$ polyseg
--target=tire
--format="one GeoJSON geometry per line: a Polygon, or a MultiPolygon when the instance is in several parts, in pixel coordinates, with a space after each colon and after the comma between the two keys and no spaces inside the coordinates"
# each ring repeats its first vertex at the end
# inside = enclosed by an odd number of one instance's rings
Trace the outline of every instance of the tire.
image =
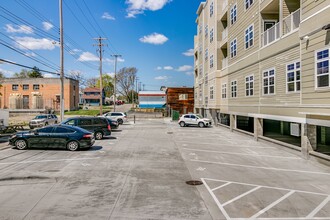
{"type": "Polygon", "coordinates": [[[203,122],[199,122],[198,125],[201,129],[202,128],[205,126],[203,122]]]}
{"type": "Polygon", "coordinates": [[[47,126],[48,124],[48,122],[46,122],[44,126],[47,126]]]}
{"type": "Polygon", "coordinates": [[[18,139],[20,140],[16,140],[15,143],[15,147],[20,150],[24,150],[27,149],[28,146],[26,141],[22,139],[18,139]]]}
{"type": "Polygon", "coordinates": [[[101,140],[103,137],[103,133],[99,131],[97,131],[97,133],[96,131],[94,135],[96,140],[101,140]]]}
{"type": "Polygon", "coordinates": [[[71,141],[67,143],[67,149],[70,151],[75,151],[79,149],[79,143],[76,141],[71,141]]]}
{"type": "Polygon", "coordinates": [[[180,124],[181,127],[185,127],[186,126],[185,122],[181,121],[180,124]]]}
{"type": "Polygon", "coordinates": [[[123,120],[121,119],[116,120],[118,121],[118,124],[123,124],[123,120]]]}

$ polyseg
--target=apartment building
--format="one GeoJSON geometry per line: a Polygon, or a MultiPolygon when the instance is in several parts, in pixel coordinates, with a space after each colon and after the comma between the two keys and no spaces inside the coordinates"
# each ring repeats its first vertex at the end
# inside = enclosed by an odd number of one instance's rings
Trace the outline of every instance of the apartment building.
{"type": "Polygon", "coordinates": [[[323,158],[326,154],[330,155],[330,81],[329,70],[330,54],[330,0],[208,0],[201,3],[197,11],[197,34],[194,38],[195,64],[195,111],[213,119],[217,123],[226,126],[232,130],[239,130],[255,136],[256,139],[263,138],[284,144],[301,151],[306,158],[310,153],[323,158]]]}
{"type": "MultiPolygon", "coordinates": [[[[6,78],[1,81],[2,86],[0,89],[0,109],[8,109],[12,111],[16,110],[33,111],[39,111],[43,109],[47,109],[60,110],[60,78],[6,78]]],[[[78,105],[79,99],[79,81],[65,77],[64,82],[64,106],[65,110],[76,110],[80,107],[78,105]]]]}

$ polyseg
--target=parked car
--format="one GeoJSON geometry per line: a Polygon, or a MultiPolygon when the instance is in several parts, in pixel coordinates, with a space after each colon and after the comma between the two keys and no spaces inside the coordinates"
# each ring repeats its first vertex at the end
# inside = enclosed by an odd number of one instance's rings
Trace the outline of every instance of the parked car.
{"type": "Polygon", "coordinates": [[[120,112],[109,112],[105,114],[102,115],[105,117],[115,120],[120,124],[124,124],[123,123],[128,121],[127,118],[127,117],[126,113],[120,112]]]}
{"type": "Polygon", "coordinates": [[[9,140],[9,144],[15,147],[20,150],[24,150],[31,147],[54,148],[62,148],[67,149],[71,151],[75,151],[79,149],[91,147],[95,142],[94,135],[90,132],[84,129],[77,127],[62,125],[50,125],[45,127],[33,130],[28,131],[18,132],[12,136],[9,140]]]}
{"type": "Polygon", "coordinates": [[[58,120],[57,116],[54,114],[40,114],[42,115],[38,115],[33,119],[29,122],[29,125],[30,129],[36,128],[37,127],[41,127],[53,124],[57,124],[58,120]]]}
{"type": "Polygon", "coordinates": [[[111,134],[111,127],[110,123],[106,118],[102,117],[73,117],[67,119],[60,124],[62,124],[80,127],[94,133],[95,139],[100,140],[105,136],[110,136],[111,134]]]}
{"type": "Polygon", "coordinates": [[[109,122],[111,127],[111,130],[114,130],[119,128],[119,123],[115,120],[105,117],[109,122]]]}
{"type": "Polygon", "coordinates": [[[178,122],[181,127],[192,125],[198,126],[201,127],[207,127],[212,125],[212,123],[210,119],[204,118],[201,115],[197,114],[185,114],[180,117],[178,122]]]}

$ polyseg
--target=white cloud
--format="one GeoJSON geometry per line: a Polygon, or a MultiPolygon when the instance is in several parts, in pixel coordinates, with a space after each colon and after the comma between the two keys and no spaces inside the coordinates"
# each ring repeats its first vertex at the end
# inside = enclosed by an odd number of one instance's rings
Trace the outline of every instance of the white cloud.
{"type": "Polygon", "coordinates": [[[47,31],[53,28],[55,26],[49,22],[42,22],[43,28],[43,29],[47,31]]]}
{"type": "Polygon", "coordinates": [[[187,51],[183,53],[183,55],[188,56],[193,56],[194,54],[194,49],[191,49],[187,50],[187,51]]]}
{"type": "MultiPolygon", "coordinates": [[[[13,73],[15,72],[7,70],[3,69],[0,68],[0,72],[1,72],[7,77],[11,77],[15,74],[13,73]]],[[[1,62],[0,64],[2,64],[1,62]]]]}
{"type": "Polygon", "coordinates": [[[173,70],[173,67],[171,66],[166,66],[165,65],[164,70],[173,70]]]}
{"type": "Polygon", "coordinates": [[[171,0],[126,0],[126,2],[125,3],[129,5],[128,9],[127,10],[127,15],[126,17],[130,18],[134,18],[139,14],[144,14],[142,13],[146,10],[154,11],[162,9],[167,3],[171,2],[171,0]]]}
{"type": "Polygon", "coordinates": [[[33,28],[26,25],[18,25],[6,24],[6,28],[5,26],[6,32],[11,33],[17,33],[32,34],[34,32],[33,28]]]}
{"type": "Polygon", "coordinates": [[[83,52],[78,59],[78,61],[83,61],[81,62],[86,61],[99,61],[99,57],[98,57],[95,55],[89,52],[83,52]]]}
{"type": "Polygon", "coordinates": [[[39,38],[27,37],[15,37],[16,44],[16,48],[17,47],[23,50],[29,49],[32,50],[53,50],[55,47],[55,45],[52,40],[45,38],[37,39],[39,38]]]}
{"type": "Polygon", "coordinates": [[[111,76],[109,77],[114,77],[115,73],[114,75],[114,72],[109,72],[111,73],[103,73],[105,74],[111,76]]]}
{"type": "Polygon", "coordinates": [[[190,76],[194,75],[194,72],[193,71],[189,71],[185,73],[186,75],[190,76]]]}
{"type": "Polygon", "coordinates": [[[177,70],[176,68],[176,71],[181,72],[186,72],[193,69],[193,67],[189,65],[182,65],[184,66],[180,66],[177,70]]]}
{"type": "Polygon", "coordinates": [[[162,67],[159,66],[155,69],[158,70],[162,70],[162,67]]]}
{"type": "MultiPolygon", "coordinates": [[[[105,62],[106,62],[114,64],[115,60],[114,59],[106,58],[102,60],[105,62]]],[[[117,63],[121,62],[120,63],[126,62],[125,61],[123,58],[119,57],[117,59],[117,63]]]]}
{"type": "Polygon", "coordinates": [[[165,81],[169,78],[166,76],[158,76],[153,79],[158,80],[165,80],[165,81]]]}
{"type": "Polygon", "coordinates": [[[25,53],[26,56],[32,57],[36,57],[36,54],[32,52],[30,53],[25,53]]]}
{"type": "Polygon", "coordinates": [[[70,50],[69,53],[73,55],[74,55],[81,52],[81,50],[77,49],[72,49],[74,50],[70,50]]]}
{"type": "Polygon", "coordinates": [[[168,39],[167,37],[161,34],[156,33],[152,33],[154,34],[151,34],[147,36],[145,36],[139,39],[141,42],[146,43],[158,45],[164,44],[164,43],[169,40],[168,39]]]}
{"type": "Polygon", "coordinates": [[[116,19],[107,12],[104,12],[104,13],[101,18],[104,19],[110,20],[114,20],[116,19]]]}
{"type": "Polygon", "coordinates": [[[47,78],[58,78],[58,75],[47,73],[46,73],[42,75],[44,76],[42,77],[47,78]]]}

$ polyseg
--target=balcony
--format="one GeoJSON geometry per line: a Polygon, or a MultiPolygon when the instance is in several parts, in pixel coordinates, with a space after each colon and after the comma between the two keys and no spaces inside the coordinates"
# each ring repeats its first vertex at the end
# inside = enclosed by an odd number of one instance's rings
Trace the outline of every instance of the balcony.
{"type": "Polygon", "coordinates": [[[224,58],[222,60],[222,69],[225,69],[228,65],[228,57],[224,58]]]}
{"type": "Polygon", "coordinates": [[[222,33],[222,41],[225,41],[227,39],[228,35],[228,28],[225,28],[222,33]]]}
{"type": "Polygon", "coordinates": [[[281,31],[281,22],[276,23],[276,24],[261,34],[261,41],[262,39],[261,45],[262,47],[267,45],[279,39],[284,35],[289,34],[298,28],[300,23],[300,9],[298,9],[283,19],[282,24],[282,34],[281,31]]]}

